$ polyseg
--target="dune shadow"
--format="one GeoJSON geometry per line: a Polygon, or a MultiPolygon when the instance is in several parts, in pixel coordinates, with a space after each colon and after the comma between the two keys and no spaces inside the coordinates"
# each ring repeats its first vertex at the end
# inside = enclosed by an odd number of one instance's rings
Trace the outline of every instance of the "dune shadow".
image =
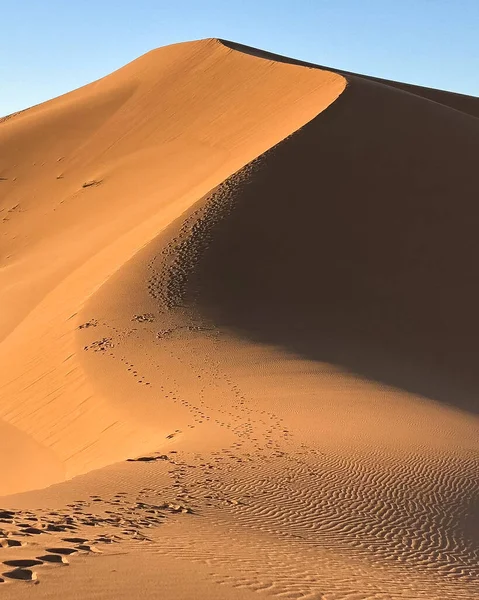
{"type": "Polygon", "coordinates": [[[218,325],[228,327],[258,342],[278,345],[307,358],[332,363],[370,379],[477,413],[479,314],[479,281],[476,273],[479,254],[476,158],[479,154],[479,122],[471,116],[365,81],[355,81],[327,110],[308,125],[264,155],[249,178],[236,186],[233,176],[228,189],[234,189],[233,210],[210,230],[208,247],[196,265],[191,280],[201,311],[218,325]]]}

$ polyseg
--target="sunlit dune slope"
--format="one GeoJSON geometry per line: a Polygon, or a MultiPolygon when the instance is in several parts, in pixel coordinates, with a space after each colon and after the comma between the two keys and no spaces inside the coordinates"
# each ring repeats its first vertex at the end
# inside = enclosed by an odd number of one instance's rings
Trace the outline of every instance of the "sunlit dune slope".
{"type": "Polygon", "coordinates": [[[163,208],[179,196],[198,193],[194,188],[201,183],[205,192],[238,168],[294,131],[332,102],[344,87],[344,79],[327,72],[293,68],[289,65],[268,63],[227,49],[215,39],[171,46],[150,52],[111,75],[76,91],[8,118],[1,126],[3,238],[2,242],[3,294],[17,295],[15,302],[3,301],[2,320],[7,331],[48,291],[75,265],[68,261],[81,261],[109,243],[112,230],[117,235],[144,221],[154,209],[163,208]],[[80,247],[49,256],[48,249],[61,247],[66,238],[78,237],[80,247]],[[8,286],[9,279],[28,287],[29,293],[22,295],[8,286]],[[41,265],[26,264],[25,254],[35,246],[35,258],[41,265]],[[101,187],[83,188],[90,182],[102,183],[101,187]],[[86,245],[81,235],[87,233],[89,238],[86,245]],[[29,269],[34,273],[29,280],[25,275],[29,269]],[[141,203],[136,193],[141,189],[141,203]]]}
{"type": "MultiPolygon", "coordinates": [[[[444,105],[472,116],[479,117],[479,98],[462,94],[394,81],[386,80],[371,76],[357,74],[330,67],[327,67],[328,70],[343,75],[349,80],[357,78],[372,81],[422,97],[444,105]]],[[[327,68],[321,66],[248,46],[227,40],[221,40],[223,44],[229,48],[255,56],[261,57],[265,59],[314,68],[327,68]]]]}
{"type": "MultiPolygon", "coordinates": [[[[0,417],[46,449],[45,483],[108,463],[157,442],[158,430],[147,431],[134,420],[144,417],[121,413],[112,398],[96,393],[78,365],[74,333],[78,323],[75,316],[86,299],[118,268],[169,223],[221,181],[316,116],[344,90],[345,78],[328,72],[269,61],[230,50],[215,39],[172,46],[153,51],[107,77],[71,93],[4,119],[0,125],[0,207],[1,227],[0,250],[0,334],[3,339],[0,349],[0,417]]],[[[21,468],[16,476],[2,480],[2,492],[39,486],[39,477],[21,468]]],[[[12,441],[7,461],[16,463],[16,442],[12,441]]]]}

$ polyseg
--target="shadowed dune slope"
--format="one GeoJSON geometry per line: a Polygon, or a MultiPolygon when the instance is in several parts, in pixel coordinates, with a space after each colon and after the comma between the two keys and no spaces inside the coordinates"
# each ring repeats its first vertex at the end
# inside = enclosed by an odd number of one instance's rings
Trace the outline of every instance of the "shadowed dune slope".
{"type": "MultiPolygon", "coordinates": [[[[59,463],[44,471],[72,475],[123,457],[137,448],[154,445],[159,432],[136,434],[138,416],[119,414],[113,400],[97,395],[78,364],[74,333],[78,323],[75,316],[86,299],[116,270],[176,217],[229,175],[316,116],[344,90],[345,79],[332,73],[266,61],[228,49],[217,40],[205,40],[166,47],[150,52],[111,75],[68,94],[4,119],[0,126],[0,340],[0,417],[52,452],[46,454],[59,463]]],[[[24,472],[18,480],[2,482],[3,493],[33,485],[24,472]]]]}
{"type": "MultiPolygon", "coordinates": [[[[218,322],[240,330],[257,341],[277,344],[306,357],[331,362],[376,380],[477,412],[477,355],[479,285],[474,274],[479,250],[476,232],[478,218],[476,160],[479,150],[479,120],[444,106],[357,77],[328,111],[262,157],[245,180],[228,182],[229,215],[204,224],[209,243],[200,260],[190,266],[198,292],[194,299],[218,322]]],[[[190,243],[202,249],[205,244],[199,239],[190,243]]]]}

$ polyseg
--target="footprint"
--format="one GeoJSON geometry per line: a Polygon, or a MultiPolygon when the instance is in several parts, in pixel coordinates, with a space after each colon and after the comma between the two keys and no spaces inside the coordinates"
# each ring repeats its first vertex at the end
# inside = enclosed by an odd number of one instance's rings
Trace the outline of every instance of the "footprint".
{"type": "Polygon", "coordinates": [[[64,556],[57,554],[48,554],[37,557],[39,561],[54,563],[68,565],[69,563],[65,556],[64,556]]]}
{"type": "Polygon", "coordinates": [[[82,184],[82,188],[93,187],[91,186],[96,186],[100,185],[103,181],[102,179],[97,179],[99,180],[91,180],[87,181],[82,184]]]}
{"type": "Polygon", "coordinates": [[[17,540],[9,538],[7,539],[0,539],[0,547],[4,548],[11,547],[17,547],[24,546],[28,543],[26,542],[17,540]]]}
{"type": "Polygon", "coordinates": [[[99,543],[111,544],[114,540],[111,538],[110,538],[103,536],[99,536],[101,537],[97,537],[95,541],[99,543]]]}
{"type": "Polygon", "coordinates": [[[93,553],[101,553],[101,550],[100,550],[95,546],[92,544],[81,544],[76,547],[80,550],[81,550],[93,553]]]}
{"type": "Polygon", "coordinates": [[[15,560],[11,560],[3,561],[3,563],[7,566],[22,568],[27,568],[38,565],[43,564],[43,560],[33,559],[17,559],[15,560]]]}
{"type": "Polygon", "coordinates": [[[28,527],[23,528],[23,533],[26,533],[32,535],[38,535],[46,533],[45,531],[37,528],[28,526],[28,527]]]}
{"type": "Polygon", "coordinates": [[[46,551],[50,553],[62,555],[69,555],[73,554],[77,552],[77,549],[73,548],[63,547],[58,547],[56,548],[46,548],[46,551]]]}
{"type": "Polygon", "coordinates": [[[65,532],[69,527],[65,525],[58,525],[50,523],[46,526],[47,531],[60,532],[65,532]]]}
{"type": "Polygon", "coordinates": [[[29,569],[25,569],[19,568],[9,572],[3,573],[3,576],[7,577],[11,579],[26,581],[37,581],[38,577],[36,572],[29,569]]]}

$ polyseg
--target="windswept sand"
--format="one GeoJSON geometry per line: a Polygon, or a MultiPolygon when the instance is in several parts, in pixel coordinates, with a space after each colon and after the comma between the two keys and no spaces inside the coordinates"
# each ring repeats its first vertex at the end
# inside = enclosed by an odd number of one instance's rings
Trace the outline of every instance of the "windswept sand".
{"type": "Polygon", "coordinates": [[[95,83],[2,120],[0,130],[0,495],[0,591],[8,597],[85,598],[250,599],[259,595],[296,599],[472,599],[479,595],[477,356],[479,287],[477,283],[477,157],[479,153],[479,99],[329,70],[221,40],[205,40],[157,49],[95,83]]]}

